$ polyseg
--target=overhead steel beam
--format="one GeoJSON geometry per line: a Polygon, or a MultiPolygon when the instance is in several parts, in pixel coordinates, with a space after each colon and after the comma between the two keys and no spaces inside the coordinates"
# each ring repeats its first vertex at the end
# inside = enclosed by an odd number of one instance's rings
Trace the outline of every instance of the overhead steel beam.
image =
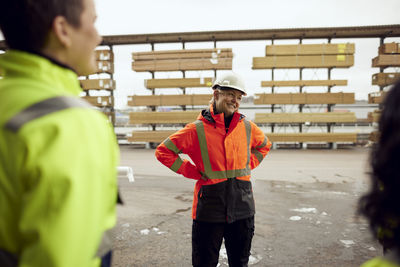
{"type": "Polygon", "coordinates": [[[329,28],[304,28],[282,29],[247,30],[223,31],[190,32],[176,33],[143,34],[127,35],[104,36],[102,44],[107,45],[141,44],[162,43],[189,42],[218,41],[238,41],[282,39],[312,39],[335,38],[373,38],[400,37],[400,25],[384,25],[380,26],[341,27],[329,28]]]}
{"type": "MultiPolygon", "coordinates": [[[[136,34],[128,35],[115,35],[103,36],[102,45],[117,45],[140,44],[196,42],[217,41],[240,41],[263,40],[294,39],[314,39],[353,38],[377,38],[400,37],[400,24],[394,25],[363,26],[347,27],[336,27],[314,28],[297,28],[275,29],[244,30],[222,31],[187,32],[175,33],[136,34]]],[[[0,41],[0,49],[6,49],[5,41],[0,41]]]]}

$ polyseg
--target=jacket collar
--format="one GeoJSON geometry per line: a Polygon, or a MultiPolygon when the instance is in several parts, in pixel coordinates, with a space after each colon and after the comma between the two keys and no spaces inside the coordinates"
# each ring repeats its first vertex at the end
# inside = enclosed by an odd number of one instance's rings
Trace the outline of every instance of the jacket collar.
{"type": "MultiPolygon", "coordinates": [[[[203,110],[202,110],[197,119],[205,121],[209,123],[215,124],[216,127],[221,127],[225,128],[224,115],[223,113],[215,114],[214,112],[214,108],[212,104],[210,104],[208,108],[203,110]]],[[[232,128],[241,120],[245,118],[245,115],[242,114],[236,111],[233,115],[232,122],[231,120],[230,128],[232,128]]]]}
{"type": "Polygon", "coordinates": [[[67,94],[78,95],[82,90],[79,83],[77,74],[73,70],[66,66],[47,57],[40,55],[17,50],[10,49],[5,53],[0,55],[0,69],[2,69],[4,76],[11,76],[31,78],[49,86],[48,87],[61,93],[67,94]]]}

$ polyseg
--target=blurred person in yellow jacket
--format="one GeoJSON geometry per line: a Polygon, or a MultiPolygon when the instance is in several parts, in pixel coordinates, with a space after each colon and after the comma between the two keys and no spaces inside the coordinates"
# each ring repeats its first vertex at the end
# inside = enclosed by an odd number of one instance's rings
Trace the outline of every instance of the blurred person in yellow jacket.
{"type": "Polygon", "coordinates": [[[370,228],[374,236],[383,245],[385,253],[382,257],[377,257],[368,261],[361,266],[364,267],[400,267],[400,166],[399,162],[400,154],[400,80],[386,95],[383,103],[383,107],[379,121],[379,130],[380,134],[378,142],[373,147],[370,156],[370,162],[372,170],[370,175],[371,179],[371,187],[370,191],[360,198],[359,207],[359,211],[369,220],[370,228]]]}
{"type": "Polygon", "coordinates": [[[155,153],[158,160],[172,170],[188,178],[197,180],[195,185],[192,212],[192,266],[217,266],[220,248],[224,239],[230,266],[247,266],[250,254],[251,244],[254,233],[254,221],[255,207],[252,186],[250,180],[251,170],[258,166],[270,150],[271,144],[268,139],[258,127],[238,112],[242,97],[246,93],[243,81],[236,73],[229,73],[216,80],[213,86],[213,94],[209,107],[201,112],[195,122],[187,124],[184,128],[171,135],[161,144],[157,148],[155,153]],[[180,153],[187,154],[193,163],[188,160],[181,160],[180,153]]]}
{"type": "Polygon", "coordinates": [[[101,40],[94,26],[96,14],[93,0],[16,0],[10,1],[0,0],[0,28],[9,49],[0,58],[0,109],[0,266],[69,267],[109,266],[111,261],[111,244],[108,231],[115,225],[117,192],[116,170],[119,154],[114,132],[106,117],[78,97],[81,91],[77,75],[87,75],[94,72],[95,62],[94,50],[101,40]]]}

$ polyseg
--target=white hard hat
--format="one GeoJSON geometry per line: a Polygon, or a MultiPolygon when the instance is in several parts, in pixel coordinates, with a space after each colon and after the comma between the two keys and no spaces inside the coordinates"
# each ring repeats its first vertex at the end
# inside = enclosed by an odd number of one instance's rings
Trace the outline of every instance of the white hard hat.
{"type": "Polygon", "coordinates": [[[237,74],[232,72],[231,73],[223,75],[217,78],[212,87],[212,89],[216,89],[218,85],[219,86],[222,87],[226,87],[238,90],[242,92],[245,96],[247,95],[243,79],[237,74]]]}

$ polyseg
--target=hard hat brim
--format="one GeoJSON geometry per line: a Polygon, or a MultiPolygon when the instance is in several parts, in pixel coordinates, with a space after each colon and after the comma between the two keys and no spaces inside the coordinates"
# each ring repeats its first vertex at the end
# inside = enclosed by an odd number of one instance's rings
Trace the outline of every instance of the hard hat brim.
{"type": "Polygon", "coordinates": [[[246,92],[245,92],[241,89],[237,87],[233,86],[222,86],[218,84],[214,84],[212,87],[213,90],[217,89],[218,86],[221,90],[232,89],[239,91],[245,96],[247,96],[246,92]]]}

